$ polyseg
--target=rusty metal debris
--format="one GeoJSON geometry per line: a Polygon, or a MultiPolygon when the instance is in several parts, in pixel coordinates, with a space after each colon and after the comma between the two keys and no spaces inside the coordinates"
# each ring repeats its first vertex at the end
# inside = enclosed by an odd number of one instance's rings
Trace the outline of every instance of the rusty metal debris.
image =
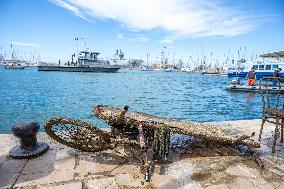
{"type": "Polygon", "coordinates": [[[118,145],[137,145],[145,153],[146,153],[142,161],[141,170],[145,177],[146,182],[150,180],[153,162],[148,159],[148,151],[151,150],[152,158],[155,161],[162,162],[167,161],[169,155],[169,151],[171,143],[171,133],[176,134],[181,134],[197,138],[209,142],[220,145],[228,146],[229,145],[241,145],[249,147],[260,147],[259,143],[252,140],[249,136],[239,133],[229,131],[209,124],[193,122],[189,122],[171,119],[162,118],[137,112],[129,111],[127,105],[122,109],[106,106],[99,105],[94,108],[95,117],[106,120],[111,127],[111,132],[106,132],[101,130],[95,126],[83,121],[74,119],[61,117],[53,118],[46,122],[45,127],[46,133],[52,138],[60,143],[79,150],[92,152],[101,151],[108,149],[113,149],[118,145]]]}
{"type": "Polygon", "coordinates": [[[275,153],[275,148],[277,139],[280,137],[280,142],[283,143],[284,122],[284,102],[282,107],[280,107],[280,97],[281,83],[279,83],[284,81],[284,78],[266,77],[262,78],[259,82],[259,88],[262,98],[263,107],[263,111],[262,122],[259,136],[259,140],[260,142],[263,130],[264,123],[267,122],[275,124],[274,139],[273,137],[272,153],[275,153]],[[271,104],[271,98],[269,88],[271,82],[273,87],[277,89],[277,94],[276,99],[273,104],[272,102],[271,104]],[[280,129],[281,126],[281,131],[280,129]]]}
{"type": "Polygon", "coordinates": [[[166,160],[169,154],[170,140],[170,129],[166,125],[162,124],[159,125],[158,124],[154,132],[154,143],[153,148],[154,152],[153,159],[161,161],[166,160]]]}
{"type": "Polygon", "coordinates": [[[121,127],[138,131],[139,125],[142,124],[144,129],[151,132],[158,131],[161,126],[166,127],[171,131],[169,132],[192,136],[206,140],[206,141],[221,144],[237,144],[246,146],[259,148],[260,144],[249,138],[252,137],[241,133],[232,132],[229,130],[223,129],[210,124],[179,120],[163,118],[158,117],[139,112],[129,111],[125,112],[121,109],[108,106],[101,105],[97,105],[93,110],[97,118],[103,119],[107,121],[110,126],[114,127],[121,128],[121,127]],[[121,123],[121,115],[122,111],[124,116],[123,125],[121,123]]]}
{"type": "Polygon", "coordinates": [[[46,122],[45,126],[45,130],[48,135],[55,140],[60,143],[70,147],[84,151],[88,151],[92,152],[101,151],[107,149],[112,148],[110,141],[111,141],[111,136],[106,132],[102,131],[96,127],[86,122],[69,118],[58,117],[50,119],[46,122]]]}
{"type": "Polygon", "coordinates": [[[146,153],[142,159],[141,166],[141,172],[143,173],[145,181],[148,182],[149,182],[153,173],[153,163],[151,160],[150,162],[146,153]]]}
{"type": "Polygon", "coordinates": [[[263,162],[257,153],[251,149],[249,149],[249,152],[254,160],[258,166],[262,169],[264,168],[264,163],[263,162]]]}

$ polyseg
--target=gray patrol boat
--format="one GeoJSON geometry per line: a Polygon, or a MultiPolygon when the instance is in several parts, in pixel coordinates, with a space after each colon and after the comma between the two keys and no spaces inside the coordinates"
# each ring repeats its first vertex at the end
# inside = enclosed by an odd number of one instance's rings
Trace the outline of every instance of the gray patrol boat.
{"type": "Polygon", "coordinates": [[[98,55],[101,54],[97,52],[81,51],[78,55],[78,57],[76,61],[72,60],[75,58],[75,54],[72,55],[72,59],[70,63],[69,61],[63,65],[62,66],[60,60],[58,64],[50,64],[42,62],[41,61],[37,67],[38,67],[38,71],[53,71],[74,72],[105,72],[114,73],[118,71],[121,67],[120,65],[112,65],[106,60],[102,60],[98,59],[98,55]]]}

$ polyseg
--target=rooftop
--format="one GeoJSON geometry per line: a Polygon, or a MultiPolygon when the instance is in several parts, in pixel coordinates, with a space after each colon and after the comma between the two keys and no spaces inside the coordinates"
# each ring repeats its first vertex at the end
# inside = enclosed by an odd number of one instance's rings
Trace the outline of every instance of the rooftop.
{"type": "Polygon", "coordinates": [[[278,51],[266,53],[262,55],[260,55],[260,57],[267,58],[284,58],[284,50],[280,51],[278,51]]]}

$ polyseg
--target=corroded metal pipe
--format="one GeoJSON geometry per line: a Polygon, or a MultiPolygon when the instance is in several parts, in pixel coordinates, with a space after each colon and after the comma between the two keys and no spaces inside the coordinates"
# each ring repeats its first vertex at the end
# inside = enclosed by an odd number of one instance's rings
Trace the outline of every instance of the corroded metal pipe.
{"type": "Polygon", "coordinates": [[[181,134],[188,135],[200,138],[210,142],[214,142],[220,144],[237,144],[246,146],[260,148],[260,143],[256,142],[250,138],[250,136],[240,133],[238,133],[209,124],[189,121],[182,121],[180,120],[163,118],[139,112],[131,111],[126,112],[122,109],[109,106],[101,105],[96,105],[93,110],[97,118],[103,119],[107,121],[110,125],[121,124],[121,113],[123,112],[124,119],[123,120],[125,125],[127,125],[130,127],[135,127],[138,129],[140,124],[143,124],[143,127],[153,129],[159,125],[163,124],[169,128],[171,132],[181,134]]]}

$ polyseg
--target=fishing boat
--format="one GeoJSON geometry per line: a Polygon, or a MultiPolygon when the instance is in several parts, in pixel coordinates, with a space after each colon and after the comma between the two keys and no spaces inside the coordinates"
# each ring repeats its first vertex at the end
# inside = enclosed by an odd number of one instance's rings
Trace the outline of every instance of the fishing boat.
{"type": "Polygon", "coordinates": [[[36,67],[38,67],[38,71],[53,71],[74,72],[103,72],[114,73],[118,71],[121,67],[121,65],[111,65],[109,61],[99,59],[98,56],[100,53],[96,52],[92,52],[85,50],[87,51],[81,51],[78,55],[78,57],[76,61],[72,60],[75,56],[75,54],[72,55],[72,59],[70,63],[68,60],[68,62],[62,65],[61,66],[60,60],[58,64],[53,64],[41,63],[36,67]]]}
{"type": "Polygon", "coordinates": [[[227,72],[226,72],[221,68],[215,67],[217,68],[212,69],[208,69],[204,71],[201,72],[202,75],[217,76],[227,76],[227,72]]]}
{"type": "Polygon", "coordinates": [[[278,51],[266,53],[260,56],[263,59],[257,61],[252,64],[246,63],[248,64],[243,64],[239,66],[234,69],[230,69],[228,72],[228,77],[234,77],[245,78],[247,74],[251,69],[252,68],[254,68],[256,74],[256,78],[261,79],[259,78],[268,77],[272,77],[275,70],[275,69],[280,68],[283,70],[279,72],[280,77],[284,79],[284,50],[282,51],[278,51]]]}
{"type": "MultiPolygon", "coordinates": [[[[259,86],[253,86],[247,85],[235,84],[237,85],[232,84],[228,86],[227,85],[226,90],[233,91],[250,92],[259,92],[260,90],[259,91],[259,86]]],[[[269,92],[274,93],[278,93],[278,90],[280,93],[284,93],[284,88],[281,88],[279,91],[279,87],[268,86],[267,89],[268,87],[269,92]]],[[[264,90],[266,90],[266,88],[264,87],[261,88],[264,90]]]]}
{"type": "Polygon", "coordinates": [[[147,66],[141,66],[137,69],[140,71],[153,71],[153,69],[151,67],[147,66]]]}
{"type": "Polygon", "coordinates": [[[185,68],[181,68],[180,71],[185,72],[193,72],[195,70],[193,68],[189,67],[183,67],[185,68]]]}
{"type": "MultiPolygon", "coordinates": [[[[258,85],[249,85],[241,83],[240,83],[239,79],[237,80],[232,80],[231,84],[227,86],[226,87],[225,89],[229,91],[244,92],[260,92],[260,89],[258,85]]],[[[260,86],[263,88],[261,88],[264,92],[267,88],[268,89],[270,93],[284,93],[284,88],[277,86],[267,85],[269,86],[260,86]]]]}
{"type": "Polygon", "coordinates": [[[174,67],[169,67],[163,70],[165,72],[177,72],[178,70],[178,68],[174,67]]]}
{"type": "Polygon", "coordinates": [[[27,61],[18,60],[14,59],[10,59],[12,60],[4,60],[4,68],[7,69],[24,69],[28,66],[25,65],[27,65],[27,61]]]}

